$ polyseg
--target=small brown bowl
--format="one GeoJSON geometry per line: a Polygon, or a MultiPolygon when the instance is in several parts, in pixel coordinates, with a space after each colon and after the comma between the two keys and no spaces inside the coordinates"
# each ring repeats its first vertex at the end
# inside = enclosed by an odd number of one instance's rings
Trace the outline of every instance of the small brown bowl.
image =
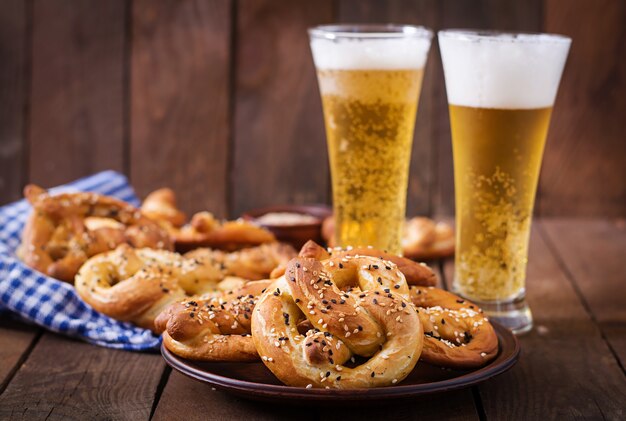
{"type": "Polygon", "coordinates": [[[245,220],[253,221],[266,228],[272,232],[278,240],[292,245],[298,250],[309,240],[313,240],[318,243],[322,243],[321,228],[323,220],[332,213],[332,208],[326,205],[316,204],[311,205],[279,205],[256,209],[245,212],[242,216],[245,220]],[[281,224],[280,222],[269,224],[264,223],[257,219],[269,213],[292,213],[306,215],[315,217],[318,220],[314,222],[298,223],[291,223],[281,224]]]}

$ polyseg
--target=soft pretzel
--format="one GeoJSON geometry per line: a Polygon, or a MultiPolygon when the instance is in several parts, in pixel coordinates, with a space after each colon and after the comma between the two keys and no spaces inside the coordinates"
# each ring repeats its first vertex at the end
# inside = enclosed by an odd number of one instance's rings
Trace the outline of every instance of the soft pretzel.
{"type": "Polygon", "coordinates": [[[80,266],[90,257],[99,253],[113,249],[120,244],[127,243],[135,247],[147,247],[171,250],[172,246],[167,232],[159,227],[155,222],[144,216],[134,207],[129,204],[111,197],[90,193],[66,193],[52,196],[43,188],[29,184],[24,190],[24,195],[33,207],[22,234],[22,242],[17,252],[18,256],[29,266],[52,277],[68,282],[72,281],[80,266]]]}
{"type": "Polygon", "coordinates": [[[201,247],[208,247],[231,251],[238,250],[243,248],[276,241],[276,239],[272,233],[266,229],[244,220],[227,221],[223,222],[219,221],[209,212],[199,212],[194,215],[190,223],[182,227],[175,233],[174,237],[177,250],[186,251],[201,247]]]}
{"type": "Polygon", "coordinates": [[[158,222],[169,231],[177,251],[184,252],[202,247],[207,247],[229,251],[239,250],[244,248],[277,241],[275,236],[269,231],[248,221],[240,220],[222,222],[217,219],[209,212],[197,212],[188,224],[184,224],[185,218],[184,213],[177,208],[175,194],[171,189],[159,189],[148,195],[142,204],[141,209],[144,214],[158,222]]]}
{"type": "Polygon", "coordinates": [[[186,253],[184,257],[196,259],[202,262],[210,262],[221,266],[226,275],[234,276],[250,280],[254,280],[267,279],[276,267],[286,265],[288,261],[295,257],[297,253],[290,245],[282,243],[269,243],[229,253],[220,250],[216,250],[205,248],[200,248],[186,253]]]}
{"type": "MultiPolygon", "coordinates": [[[[429,218],[423,217],[414,217],[405,222],[402,240],[402,245],[403,255],[410,259],[421,260],[429,260],[447,257],[454,255],[455,244],[454,231],[451,226],[443,222],[436,222],[429,218]]],[[[323,221],[322,230],[322,236],[330,247],[334,247],[335,243],[334,234],[335,223],[334,216],[329,216],[323,221]]]]}
{"type": "MultiPolygon", "coordinates": [[[[301,249],[299,253],[299,257],[305,257],[314,258],[318,260],[325,260],[331,257],[336,258],[343,258],[361,256],[377,257],[381,260],[392,261],[403,274],[407,283],[411,285],[432,286],[436,285],[437,281],[437,277],[434,271],[425,264],[416,262],[408,259],[372,248],[354,248],[350,247],[346,249],[335,248],[333,249],[325,249],[310,239],[301,249]]],[[[287,265],[278,265],[271,275],[272,279],[281,276],[285,271],[287,265]]],[[[380,262],[374,266],[381,266],[380,262]]]]}
{"type": "Polygon", "coordinates": [[[219,281],[224,277],[219,266],[188,259],[176,253],[160,250],[146,249],[134,249],[126,245],[121,245],[116,249],[90,258],[80,269],[75,281],[76,290],[82,299],[96,310],[117,320],[133,322],[139,326],[154,330],[154,319],[166,306],[189,296],[215,290],[219,281]]]}
{"type": "Polygon", "coordinates": [[[451,226],[443,222],[435,222],[429,218],[421,217],[415,217],[410,219],[406,222],[402,242],[403,254],[410,258],[420,260],[429,260],[451,256],[454,254],[455,246],[455,238],[454,231],[451,226]]]}
{"type": "Polygon", "coordinates": [[[230,291],[207,294],[202,297],[193,297],[181,302],[173,304],[160,314],[155,321],[157,332],[163,332],[163,342],[170,351],[184,358],[207,361],[251,361],[260,359],[250,334],[251,315],[258,296],[273,282],[268,280],[251,281],[240,287],[230,291]]]}
{"type": "MultiPolygon", "coordinates": [[[[311,241],[303,246],[299,255],[320,260],[349,256],[359,256],[368,255],[395,262],[399,270],[403,273],[410,288],[410,299],[418,309],[419,316],[424,326],[425,334],[425,342],[421,360],[438,365],[455,368],[469,368],[481,366],[491,360],[497,352],[497,338],[494,330],[478,306],[451,293],[437,288],[432,288],[436,281],[436,275],[428,266],[403,258],[383,253],[371,248],[329,251],[311,241]]],[[[408,298],[403,287],[394,291],[408,298]]]]}
{"type": "Polygon", "coordinates": [[[461,369],[475,368],[483,365],[495,357],[498,351],[498,339],[492,326],[479,307],[472,303],[454,294],[437,288],[416,286],[410,286],[410,299],[416,307],[425,332],[424,348],[420,359],[426,362],[446,367],[461,369]]]}
{"type": "Polygon", "coordinates": [[[433,270],[424,263],[419,263],[403,257],[380,251],[373,248],[349,248],[351,249],[332,251],[332,257],[361,256],[367,256],[376,257],[381,260],[390,261],[395,264],[400,271],[404,274],[407,283],[411,285],[432,286],[437,283],[437,277],[433,270]]]}
{"type": "Polygon", "coordinates": [[[343,388],[363,388],[392,385],[402,380],[412,371],[420,356],[424,338],[421,324],[414,308],[401,294],[407,287],[404,277],[393,263],[369,256],[344,256],[320,262],[314,258],[298,257],[290,262],[284,275],[276,280],[261,297],[254,310],[252,320],[252,337],[263,362],[282,382],[292,386],[343,388]],[[366,362],[356,364],[355,357],[367,358],[366,362]],[[301,334],[297,327],[312,326],[301,334]]]}

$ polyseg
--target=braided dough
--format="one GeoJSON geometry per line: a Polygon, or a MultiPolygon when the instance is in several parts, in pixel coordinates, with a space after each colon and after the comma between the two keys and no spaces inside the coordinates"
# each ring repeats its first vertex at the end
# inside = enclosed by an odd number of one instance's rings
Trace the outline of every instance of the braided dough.
{"type": "MultiPolygon", "coordinates": [[[[448,224],[442,222],[436,222],[429,218],[423,217],[415,217],[406,221],[402,240],[403,255],[411,259],[420,260],[429,260],[447,257],[454,255],[455,244],[454,231],[448,224]]],[[[335,246],[334,233],[335,223],[333,215],[324,220],[322,227],[322,236],[330,247],[335,246]]]]}
{"type": "Polygon", "coordinates": [[[394,264],[376,257],[364,256],[357,257],[343,256],[321,262],[313,258],[299,257],[289,263],[286,271],[261,297],[254,310],[252,320],[252,337],[265,365],[285,384],[295,386],[341,388],[364,388],[392,385],[404,379],[413,369],[419,358],[424,340],[422,327],[414,307],[401,295],[409,292],[404,277],[394,264]],[[366,362],[357,365],[351,364],[355,356],[366,358],[366,362]],[[298,325],[311,327],[303,333],[298,330],[298,325]],[[383,264],[377,270],[373,266],[383,264]]]}
{"type": "Polygon", "coordinates": [[[260,359],[250,334],[251,315],[258,296],[270,285],[271,281],[267,280],[260,280],[247,283],[235,289],[225,292],[218,292],[199,297],[194,297],[172,305],[159,315],[154,323],[158,332],[163,332],[163,342],[170,351],[184,358],[207,361],[251,361],[260,359]]]}
{"type": "Polygon", "coordinates": [[[220,222],[209,212],[201,212],[194,214],[189,224],[184,225],[185,215],[177,208],[175,194],[169,189],[159,189],[148,195],[142,204],[141,209],[143,213],[166,228],[171,235],[177,251],[184,252],[201,247],[209,247],[228,251],[232,251],[276,241],[275,236],[269,231],[248,221],[241,220],[220,222]]]}
{"type": "Polygon", "coordinates": [[[90,193],[66,193],[52,196],[43,188],[29,184],[24,190],[24,195],[33,207],[22,234],[22,242],[17,252],[18,257],[27,265],[54,278],[71,283],[79,268],[89,257],[115,248],[120,244],[127,243],[135,247],[146,247],[162,249],[172,249],[168,234],[153,221],[143,215],[134,207],[129,204],[111,197],[90,193]]]}
{"type": "Polygon", "coordinates": [[[182,300],[188,296],[216,290],[218,282],[224,278],[223,273],[219,266],[209,264],[186,258],[176,253],[160,250],[146,249],[134,249],[126,245],[120,245],[117,249],[92,257],[80,269],[75,281],[76,290],[80,297],[97,311],[121,321],[130,321],[141,327],[155,330],[154,320],[161,311],[173,302],[182,300]]]}

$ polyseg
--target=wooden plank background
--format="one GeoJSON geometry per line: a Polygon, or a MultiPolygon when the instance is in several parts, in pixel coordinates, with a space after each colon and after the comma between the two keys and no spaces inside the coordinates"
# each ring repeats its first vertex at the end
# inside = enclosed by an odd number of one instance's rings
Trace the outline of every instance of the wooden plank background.
{"type": "MultiPolygon", "coordinates": [[[[51,186],[107,168],[127,173],[141,196],[165,184],[177,190],[187,211],[210,209],[220,216],[234,216],[247,209],[275,203],[330,202],[330,189],[321,106],[305,29],[312,25],[335,22],[402,22],[425,25],[435,30],[452,27],[555,32],[573,36],[573,45],[562,81],[548,141],[537,202],[538,215],[626,217],[626,3],[621,0],[535,0],[524,2],[512,0],[324,0],[320,1],[262,0],[28,0],[22,1],[0,0],[0,204],[15,200],[27,181],[51,186]]],[[[454,208],[450,135],[444,83],[437,43],[433,42],[418,114],[412,161],[407,214],[453,214],[454,208]]]]}

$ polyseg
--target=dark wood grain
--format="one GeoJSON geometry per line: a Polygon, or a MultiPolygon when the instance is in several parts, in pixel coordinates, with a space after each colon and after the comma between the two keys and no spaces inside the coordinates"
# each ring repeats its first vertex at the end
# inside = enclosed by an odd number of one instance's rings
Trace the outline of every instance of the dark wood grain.
{"type": "Polygon", "coordinates": [[[132,84],[131,180],[142,196],[161,186],[169,186],[175,189],[187,211],[210,210],[223,217],[227,210],[226,200],[229,126],[230,1],[193,2],[159,1],[140,1],[134,3],[133,13],[132,84]]]}
{"type": "MultiPolygon", "coordinates": [[[[534,318],[535,327],[531,333],[521,336],[522,355],[518,364],[513,370],[479,386],[479,393],[487,419],[622,419],[626,405],[626,379],[597,326],[589,316],[559,263],[536,228],[531,237],[527,286],[527,296],[534,318]]],[[[451,263],[446,268],[447,279],[451,279],[453,268],[451,263]]]]}
{"type": "Polygon", "coordinates": [[[47,332],[42,337],[26,362],[17,373],[0,398],[0,419],[120,419],[135,420],[148,418],[164,365],[159,355],[117,351],[70,340],[47,332]]]}
{"type": "MultiPolygon", "coordinates": [[[[441,94],[438,90],[442,77],[440,60],[436,40],[434,38],[425,70],[424,78],[416,121],[410,168],[409,182],[407,200],[407,216],[428,215],[432,212],[430,199],[433,193],[435,152],[438,147],[437,140],[434,131],[435,123],[439,117],[435,112],[436,100],[437,96],[441,94]]],[[[439,18],[439,11],[435,0],[422,0],[418,1],[400,0],[385,1],[381,0],[354,1],[342,0],[339,4],[339,9],[337,18],[340,22],[353,23],[370,23],[393,22],[420,25],[431,29],[437,27],[439,18]]]]}
{"type": "Polygon", "coordinates": [[[626,251],[626,223],[622,220],[615,221],[601,220],[560,219],[554,220],[543,220],[540,225],[549,245],[555,253],[566,274],[581,296],[587,308],[593,316],[614,352],[620,360],[622,368],[626,367],[626,294],[624,290],[626,283],[626,272],[624,268],[624,259],[626,251]]]}
{"type": "Polygon", "coordinates": [[[237,53],[236,62],[237,70],[235,92],[235,124],[233,182],[233,211],[235,215],[249,209],[275,204],[326,203],[329,199],[329,175],[321,103],[306,28],[332,20],[333,4],[330,0],[307,2],[260,0],[243,0],[238,2],[236,45],[237,53]]]}
{"type": "Polygon", "coordinates": [[[179,420],[183,421],[189,419],[200,418],[208,420],[285,420],[294,419],[294,414],[298,414],[297,419],[312,420],[318,419],[318,412],[317,408],[307,407],[287,406],[255,402],[240,398],[234,396],[212,388],[206,384],[193,380],[177,372],[173,371],[157,407],[153,419],[157,421],[179,420]],[[182,412],[181,408],[186,408],[182,412]]]}
{"type": "Polygon", "coordinates": [[[564,215],[625,217],[626,213],[626,164],[624,166],[626,121],[623,117],[626,113],[626,2],[615,0],[606,0],[591,2],[580,0],[568,1],[546,0],[545,29],[550,32],[560,33],[572,37],[573,42],[555,106],[545,154],[540,183],[539,210],[543,216],[560,216],[564,215]]]}
{"type": "Polygon", "coordinates": [[[21,197],[21,190],[25,181],[27,140],[25,138],[25,114],[27,98],[28,78],[29,38],[30,38],[28,22],[30,18],[29,9],[26,2],[18,2],[10,0],[2,0],[0,4],[0,153],[0,205],[21,197]]]}
{"type": "Polygon", "coordinates": [[[13,375],[27,357],[31,348],[36,341],[40,332],[38,328],[28,325],[10,320],[3,314],[0,319],[0,395],[6,387],[13,375]]]}
{"type": "Polygon", "coordinates": [[[231,2],[221,0],[180,2],[175,0],[141,1],[133,2],[132,66],[131,79],[131,146],[130,150],[131,180],[142,197],[154,189],[167,185],[175,190],[187,211],[209,210],[223,217],[227,212],[227,180],[229,132],[229,110],[231,2]]]}
{"type": "MultiPolygon", "coordinates": [[[[320,102],[305,30],[308,26],[336,21],[371,22],[394,21],[426,25],[436,30],[446,27],[467,27],[504,30],[561,32],[575,38],[557,101],[548,140],[538,194],[538,213],[545,215],[626,216],[626,168],[621,161],[626,145],[622,140],[625,131],[626,87],[626,7],[621,0],[584,1],[534,0],[523,2],[511,0],[388,0],[296,2],[286,0],[98,1],[45,0],[1,1],[0,16],[0,204],[19,198],[22,185],[30,181],[52,186],[108,167],[130,173],[141,195],[166,184],[175,188],[190,211],[209,208],[221,216],[280,202],[330,202],[330,185],[320,102]]],[[[438,47],[435,40],[428,61],[417,120],[408,194],[408,215],[454,213],[452,158],[447,104],[438,47]]]]}
{"type": "Polygon", "coordinates": [[[321,411],[321,420],[352,420],[356,421],[369,420],[395,420],[399,421],[408,420],[478,420],[479,416],[475,408],[470,389],[415,399],[411,402],[397,402],[390,405],[366,405],[355,407],[335,408],[331,410],[321,411]]]}
{"type": "MultiPolygon", "coordinates": [[[[511,0],[504,1],[492,0],[445,0],[439,3],[441,8],[440,28],[462,28],[487,29],[509,31],[527,31],[540,32],[542,24],[542,0],[534,0],[522,2],[511,0]]],[[[433,129],[438,146],[436,154],[436,184],[433,200],[435,213],[450,215],[454,213],[454,191],[453,162],[448,108],[443,77],[443,71],[440,66],[438,71],[441,76],[436,79],[435,98],[436,106],[433,112],[438,118],[432,123],[436,125],[433,129]]]]}
{"type": "Polygon", "coordinates": [[[30,181],[51,187],[104,169],[123,170],[124,96],[124,72],[125,8],[123,0],[95,1],[46,0],[34,2],[33,16],[31,109],[29,125],[29,167],[30,181]]]}

